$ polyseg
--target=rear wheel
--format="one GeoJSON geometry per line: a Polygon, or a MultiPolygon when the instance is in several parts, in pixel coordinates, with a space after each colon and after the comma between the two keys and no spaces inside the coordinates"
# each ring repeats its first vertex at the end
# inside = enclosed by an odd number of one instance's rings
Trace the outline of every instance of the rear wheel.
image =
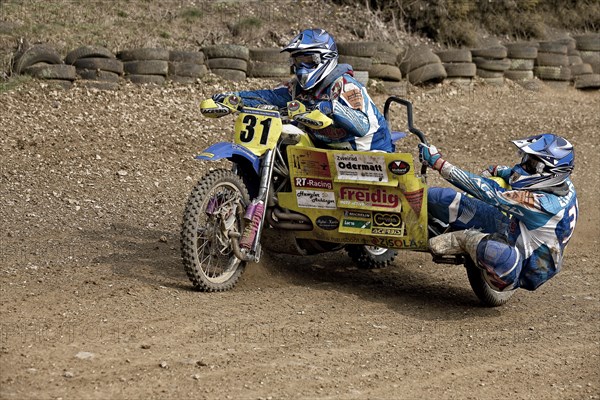
{"type": "Polygon", "coordinates": [[[358,268],[363,269],[374,269],[385,268],[391,264],[397,254],[396,250],[376,246],[358,245],[346,245],[346,250],[350,258],[354,261],[358,268]]]}
{"type": "Polygon", "coordinates": [[[467,256],[465,256],[465,265],[467,272],[469,282],[474,292],[480,301],[487,307],[495,307],[503,305],[511,298],[514,293],[514,290],[500,292],[492,288],[486,280],[485,277],[485,273],[482,269],[477,267],[473,261],[467,256]]]}
{"type": "Polygon", "coordinates": [[[186,273],[196,289],[203,291],[222,291],[230,289],[234,286],[243,271],[246,264],[234,255],[231,240],[232,235],[242,234],[244,227],[244,213],[249,201],[248,191],[240,178],[233,171],[218,169],[210,172],[201,179],[194,188],[188,200],[183,219],[181,234],[181,254],[186,273]]]}

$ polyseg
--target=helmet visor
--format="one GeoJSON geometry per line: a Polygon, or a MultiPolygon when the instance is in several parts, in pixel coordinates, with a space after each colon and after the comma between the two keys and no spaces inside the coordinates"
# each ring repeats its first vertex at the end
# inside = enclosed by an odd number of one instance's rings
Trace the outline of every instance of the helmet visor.
{"type": "Polygon", "coordinates": [[[301,68],[312,69],[316,68],[321,62],[320,54],[316,53],[311,54],[303,54],[293,55],[290,59],[291,64],[297,68],[301,68]]]}

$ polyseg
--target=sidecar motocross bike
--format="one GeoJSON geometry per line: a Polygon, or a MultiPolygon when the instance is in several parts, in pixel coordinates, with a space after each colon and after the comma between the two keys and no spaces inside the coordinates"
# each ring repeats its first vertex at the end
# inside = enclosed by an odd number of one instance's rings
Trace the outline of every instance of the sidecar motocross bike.
{"type": "MultiPolygon", "coordinates": [[[[331,119],[317,110],[307,111],[302,103],[291,101],[283,111],[269,106],[254,108],[244,106],[239,96],[231,95],[219,103],[209,98],[201,103],[201,113],[207,117],[214,118],[237,113],[233,141],[216,143],[199,154],[195,159],[210,161],[228,159],[233,168],[212,168],[198,182],[190,194],[184,214],[181,235],[181,252],[186,273],[196,289],[203,291],[225,291],[234,286],[248,262],[258,262],[264,249],[280,254],[311,255],[344,249],[357,266],[364,269],[382,268],[390,264],[399,251],[428,252],[428,238],[443,233],[448,227],[427,215],[427,200],[426,167],[422,164],[418,173],[411,153],[364,152],[315,148],[310,135],[300,128],[322,129],[332,123],[331,119]]],[[[457,256],[433,256],[433,262],[465,265],[471,288],[485,306],[498,306],[507,302],[513,292],[498,292],[489,285],[483,273],[465,253],[457,256]]],[[[413,125],[412,103],[397,97],[389,97],[385,103],[384,115],[389,124],[390,105],[396,103],[406,107],[408,131],[426,143],[425,135],[413,125]]],[[[407,135],[402,132],[392,132],[393,141],[407,135]]]]}

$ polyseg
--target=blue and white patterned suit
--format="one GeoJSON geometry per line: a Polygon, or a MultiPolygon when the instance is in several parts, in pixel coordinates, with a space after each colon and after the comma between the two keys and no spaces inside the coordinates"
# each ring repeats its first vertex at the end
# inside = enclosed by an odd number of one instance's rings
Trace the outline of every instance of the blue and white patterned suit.
{"type": "MultiPolygon", "coordinates": [[[[578,206],[575,188],[569,178],[564,182],[564,192],[556,193],[541,191],[519,190],[506,190],[492,180],[460,169],[448,163],[440,172],[444,178],[473,197],[467,196],[448,188],[430,188],[428,206],[431,214],[442,221],[449,223],[455,230],[472,228],[479,229],[486,233],[497,233],[506,237],[507,243],[502,241],[494,242],[494,235],[487,241],[482,241],[477,250],[478,264],[487,270],[490,279],[499,290],[509,290],[519,287],[533,291],[561,270],[564,251],[574,230],[578,215],[578,206]],[[515,250],[517,254],[509,258],[509,253],[515,250]]],[[[507,182],[511,172],[511,168],[504,168],[500,175],[507,182]]]]}
{"type": "Polygon", "coordinates": [[[331,126],[323,129],[309,131],[318,146],[324,147],[362,151],[371,151],[376,150],[388,152],[394,151],[389,129],[384,117],[379,111],[368,94],[366,88],[354,78],[352,68],[346,64],[340,64],[315,88],[304,92],[295,78],[273,90],[242,91],[235,93],[241,97],[245,105],[253,107],[263,104],[268,104],[283,108],[289,101],[296,100],[301,101],[308,109],[318,106],[321,111],[331,116],[334,122],[331,126]]]}

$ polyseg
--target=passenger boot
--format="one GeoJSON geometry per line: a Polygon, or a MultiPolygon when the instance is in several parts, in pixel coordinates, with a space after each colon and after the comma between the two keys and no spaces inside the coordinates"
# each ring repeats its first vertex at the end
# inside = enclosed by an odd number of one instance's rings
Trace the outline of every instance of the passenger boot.
{"type": "Polygon", "coordinates": [[[477,259],[476,254],[478,245],[487,234],[485,234],[473,229],[464,230],[451,232],[434,237],[429,240],[429,245],[432,252],[437,255],[454,255],[467,253],[475,263],[477,259]]]}

